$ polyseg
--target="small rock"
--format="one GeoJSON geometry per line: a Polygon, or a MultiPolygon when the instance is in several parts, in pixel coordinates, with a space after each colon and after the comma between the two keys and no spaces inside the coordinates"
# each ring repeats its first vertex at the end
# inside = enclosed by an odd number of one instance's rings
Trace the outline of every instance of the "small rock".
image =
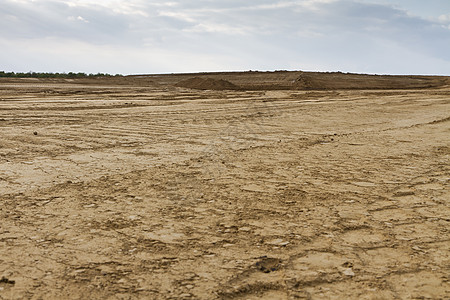
{"type": "Polygon", "coordinates": [[[187,298],[192,297],[192,295],[188,293],[184,293],[178,296],[181,298],[187,298]]]}
{"type": "Polygon", "coordinates": [[[261,271],[265,273],[268,273],[279,270],[281,267],[281,260],[277,258],[271,258],[265,257],[256,263],[256,267],[261,271]]]}
{"type": "Polygon", "coordinates": [[[247,232],[251,231],[251,228],[250,227],[242,227],[237,230],[247,232]]]}
{"type": "Polygon", "coordinates": [[[413,246],[412,249],[418,251],[423,252],[427,252],[425,251],[421,248],[418,246],[413,246]]]}
{"type": "Polygon", "coordinates": [[[342,273],[347,276],[355,276],[355,274],[351,268],[346,268],[348,269],[345,269],[342,273]]]}
{"type": "Polygon", "coordinates": [[[397,192],[392,196],[397,197],[411,196],[415,194],[415,192],[411,190],[412,191],[401,191],[397,192]]]}
{"type": "Polygon", "coordinates": [[[33,133],[34,135],[38,135],[38,132],[34,131],[33,133]]]}
{"type": "Polygon", "coordinates": [[[2,283],[14,285],[15,283],[15,281],[13,280],[11,280],[3,276],[0,280],[0,283],[2,283]]]}
{"type": "Polygon", "coordinates": [[[281,239],[277,239],[267,242],[267,244],[277,246],[285,246],[289,244],[289,242],[287,241],[285,241],[281,239]]]}

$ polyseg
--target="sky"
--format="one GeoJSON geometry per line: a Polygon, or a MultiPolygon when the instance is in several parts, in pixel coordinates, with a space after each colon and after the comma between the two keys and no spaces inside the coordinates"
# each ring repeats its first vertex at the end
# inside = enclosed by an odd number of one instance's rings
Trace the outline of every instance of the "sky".
{"type": "Polygon", "coordinates": [[[73,72],[123,74],[150,74],[165,73],[256,70],[265,71],[280,70],[329,71],[380,74],[403,74],[450,75],[450,0],[282,0],[278,1],[258,0],[237,1],[233,0],[214,1],[210,0],[146,0],[0,0],[0,70],[19,72],[73,72]]]}

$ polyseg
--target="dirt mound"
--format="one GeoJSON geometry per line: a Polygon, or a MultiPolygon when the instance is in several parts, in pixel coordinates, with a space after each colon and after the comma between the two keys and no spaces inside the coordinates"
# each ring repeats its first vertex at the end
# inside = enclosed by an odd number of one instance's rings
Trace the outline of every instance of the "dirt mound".
{"type": "Polygon", "coordinates": [[[240,88],[232,83],[226,80],[221,79],[203,78],[199,77],[190,78],[182,81],[176,84],[177,87],[181,87],[194,89],[207,90],[235,90],[240,88]]]}
{"type": "Polygon", "coordinates": [[[444,83],[443,79],[437,77],[425,76],[406,76],[384,75],[377,75],[359,74],[336,72],[328,72],[324,73],[314,72],[305,72],[292,82],[292,89],[309,90],[350,89],[405,89],[430,88],[442,86],[444,83]]]}
{"type": "Polygon", "coordinates": [[[253,91],[276,90],[334,90],[345,89],[349,90],[362,89],[409,89],[438,88],[450,84],[450,78],[439,76],[405,75],[381,75],[333,72],[278,71],[264,72],[246,71],[248,72],[226,72],[204,73],[151,75],[146,76],[158,83],[187,88],[202,90],[242,90],[253,91]]]}

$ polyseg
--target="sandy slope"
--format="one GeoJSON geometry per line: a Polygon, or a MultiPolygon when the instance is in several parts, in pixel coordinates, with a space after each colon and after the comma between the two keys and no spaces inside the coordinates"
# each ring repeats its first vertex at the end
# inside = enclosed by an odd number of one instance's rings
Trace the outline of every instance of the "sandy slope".
{"type": "MultiPolygon", "coordinates": [[[[188,89],[173,86],[192,75],[159,76],[85,81],[37,80],[0,80],[0,215],[0,299],[185,299],[391,299],[441,299],[450,297],[450,245],[449,222],[450,88],[443,86],[425,89],[335,89],[304,91],[297,87],[290,90],[217,91],[188,89]]],[[[270,74],[251,79],[244,74],[213,75],[236,84],[262,86],[266,77],[269,86],[292,81],[288,72],[278,79],[270,74]]]]}

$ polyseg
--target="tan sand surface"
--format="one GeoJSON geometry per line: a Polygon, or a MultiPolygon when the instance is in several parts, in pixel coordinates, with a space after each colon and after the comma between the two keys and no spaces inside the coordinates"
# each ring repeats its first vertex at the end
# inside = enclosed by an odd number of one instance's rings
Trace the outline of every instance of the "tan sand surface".
{"type": "Polygon", "coordinates": [[[121,78],[73,80],[50,79],[38,80],[0,79],[0,299],[441,299],[450,298],[450,81],[443,77],[367,77],[354,75],[283,72],[232,73],[138,76],[121,78]],[[203,76],[201,89],[190,89],[185,83],[198,81],[203,76]],[[204,89],[207,82],[218,89],[204,89]],[[227,86],[240,87],[224,91],[227,86]]]}

